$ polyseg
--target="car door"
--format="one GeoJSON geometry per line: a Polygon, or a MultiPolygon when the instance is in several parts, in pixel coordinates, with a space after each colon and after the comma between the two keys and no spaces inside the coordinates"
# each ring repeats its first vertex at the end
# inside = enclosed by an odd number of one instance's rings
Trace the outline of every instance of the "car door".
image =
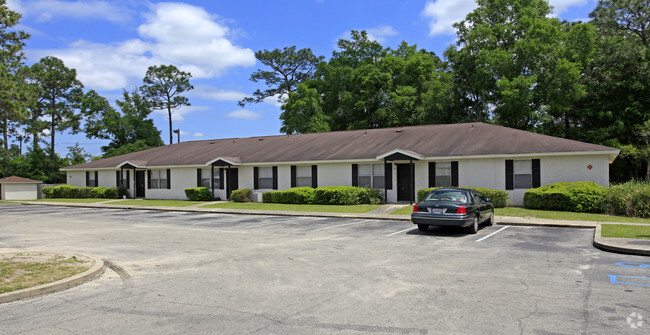
{"type": "Polygon", "coordinates": [[[489,210],[488,206],[485,200],[479,192],[473,191],[472,193],[477,205],[479,213],[480,220],[481,222],[487,219],[487,215],[488,216],[490,211],[489,210]]]}

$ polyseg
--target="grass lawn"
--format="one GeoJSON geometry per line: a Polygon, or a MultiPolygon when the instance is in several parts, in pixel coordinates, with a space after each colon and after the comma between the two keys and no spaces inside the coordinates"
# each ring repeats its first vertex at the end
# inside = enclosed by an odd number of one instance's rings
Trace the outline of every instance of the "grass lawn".
{"type": "Polygon", "coordinates": [[[381,207],[381,205],[322,205],[300,204],[288,204],[266,203],[233,203],[221,203],[203,206],[203,208],[224,208],[239,209],[262,210],[293,211],[329,212],[342,213],[365,213],[377,208],[381,207]]]}
{"type": "Polygon", "coordinates": [[[601,227],[601,233],[602,237],[628,238],[645,239],[650,239],[650,226],[632,225],[605,224],[604,224],[601,227]]]}
{"type": "Polygon", "coordinates": [[[55,199],[43,199],[31,200],[29,201],[48,202],[55,202],[76,203],[91,203],[102,202],[106,201],[117,200],[117,199],[95,198],[78,198],[74,199],[62,198],[59,198],[55,199]]]}
{"type": "Polygon", "coordinates": [[[111,204],[126,205],[154,206],[163,206],[182,207],[187,206],[204,203],[203,201],[176,200],[156,200],[140,199],[138,200],[122,200],[111,202],[111,204]]]}
{"type": "Polygon", "coordinates": [[[557,211],[535,210],[516,207],[508,207],[504,208],[495,208],[495,215],[506,216],[531,217],[562,220],[598,221],[613,222],[645,223],[650,223],[650,219],[644,218],[638,218],[589,213],[582,213],[557,211]]]}
{"type": "Polygon", "coordinates": [[[52,282],[84,272],[92,266],[92,262],[72,256],[68,257],[60,255],[56,255],[35,253],[18,253],[10,254],[0,255],[0,293],[13,291],[52,282]]]}
{"type": "Polygon", "coordinates": [[[406,206],[398,210],[394,211],[389,214],[393,215],[410,215],[413,211],[413,206],[409,206],[406,206]]]}

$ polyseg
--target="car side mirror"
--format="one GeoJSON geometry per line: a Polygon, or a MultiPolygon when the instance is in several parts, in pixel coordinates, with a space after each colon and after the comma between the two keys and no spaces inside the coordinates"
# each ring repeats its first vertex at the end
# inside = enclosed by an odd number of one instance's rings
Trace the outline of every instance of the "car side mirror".
{"type": "Polygon", "coordinates": [[[485,200],[487,202],[491,202],[491,198],[490,197],[486,197],[485,200]]]}

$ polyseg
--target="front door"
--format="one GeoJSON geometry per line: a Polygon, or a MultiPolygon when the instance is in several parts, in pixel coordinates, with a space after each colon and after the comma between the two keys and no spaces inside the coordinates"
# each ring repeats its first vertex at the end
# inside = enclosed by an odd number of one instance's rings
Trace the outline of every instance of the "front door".
{"type": "Polygon", "coordinates": [[[412,177],[411,164],[397,164],[397,201],[409,201],[414,200],[412,197],[413,193],[412,188],[412,177]]]}
{"type": "Polygon", "coordinates": [[[225,171],[227,171],[227,199],[230,199],[231,192],[238,189],[238,169],[236,168],[229,168],[225,171]]]}
{"type": "Polygon", "coordinates": [[[135,196],[139,198],[144,198],[145,196],[145,171],[136,171],[135,174],[135,196]]]}

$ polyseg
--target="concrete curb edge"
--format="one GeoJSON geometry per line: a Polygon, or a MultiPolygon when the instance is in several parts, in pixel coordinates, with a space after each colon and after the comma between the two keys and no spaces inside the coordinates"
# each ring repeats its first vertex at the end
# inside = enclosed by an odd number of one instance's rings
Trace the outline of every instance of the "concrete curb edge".
{"type": "Polygon", "coordinates": [[[601,225],[602,224],[598,223],[594,232],[593,246],[599,249],[606,251],[619,253],[626,254],[646,256],[650,256],[650,250],[630,248],[621,245],[617,245],[614,243],[607,243],[608,238],[603,238],[601,234],[601,225]]]}
{"type": "Polygon", "coordinates": [[[57,281],[23,289],[0,294],[0,303],[4,303],[45,294],[63,290],[77,285],[95,278],[102,274],[105,268],[105,265],[103,260],[93,256],[71,253],[55,253],[60,254],[79,256],[85,257],[93,260],[95,264],[89,269],[82,273],[66,278],[57,281]]]}

